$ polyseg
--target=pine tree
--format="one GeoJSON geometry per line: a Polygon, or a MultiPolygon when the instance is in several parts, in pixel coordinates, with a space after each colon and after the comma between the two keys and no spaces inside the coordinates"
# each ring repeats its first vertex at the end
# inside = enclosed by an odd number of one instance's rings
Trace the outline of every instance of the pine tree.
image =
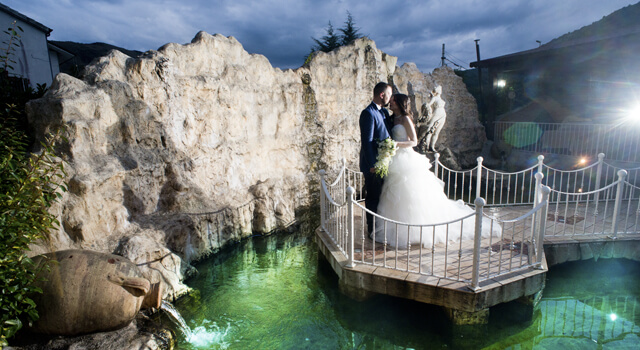
{"type": "Polygon", "coordinates": [[[355,23],[350,12],[347,11],[347,20],[344,27],[338,30],[342,33],[341,38],[341,46],[347,45],[359,38],[363,36],[357,31],[360,29],[355,27],[355,23]]]}
{"type": "Polygon", "coordinates": [[[342,34],[337,34],[331,22],[328,23],[328,27],[326,29],[326,35],[320,39],[312,38],[316,44],[310,48],[310,53],[305,58],[305,65],[309,62],[315,52],[320,51],[325,52],[329,52],[339,47],[350,44],[353,41],[363,36],[363,35],[358,32],[359,28],[355,27],[355,23],[351,14],[347,10],[347,19],[343,28],[339,28],[338,31],[342,34]]]}
{"type": "Polygon", "coordinates": [[[318,51],[329,52],[341,46],[341,37],[336,34],[334,30],[333,26],[329,20],[329,22],[326,31],[327,34],[321,38],[321,40],[314,38],[313,39],[317,45],[314,47],[314,51],[318,51]]]}

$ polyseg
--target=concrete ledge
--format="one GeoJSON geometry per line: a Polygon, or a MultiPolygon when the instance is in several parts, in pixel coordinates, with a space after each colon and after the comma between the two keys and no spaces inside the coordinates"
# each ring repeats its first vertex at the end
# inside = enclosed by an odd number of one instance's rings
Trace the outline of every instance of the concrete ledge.
{"type": "Polygon", "coordinates": [[[564,239],[557,237],[553,237],[545,240],[544,249],[548,265],[551,266],[567,262],[603,258],[607,259],[612,258],[624,258],[636,261],[640,261],[640,236],[624,236],[614,239],[607,237],[595,237],[582,237],[573,239],[564,239]]]}

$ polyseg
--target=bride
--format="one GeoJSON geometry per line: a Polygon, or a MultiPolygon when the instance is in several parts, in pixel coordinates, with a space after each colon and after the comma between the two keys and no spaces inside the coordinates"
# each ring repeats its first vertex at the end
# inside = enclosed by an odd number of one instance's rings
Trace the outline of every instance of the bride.
{"type": "MultiPolygon", "coordinates": [[[[430,171],[431,164],[425,156],[416,152],[411,148],[417,146],[417,138],[407,95],[395,93],[390,102],[390,108],[393,112],[394,120],[390,134],[397,143],[398,149],[389,166],[382,189],[377,214],[385,218],[414,225],[438,224],[450,222],[475,213],[473,209],[460,200],[454,201],[447,198],[443,189],[444,183],[430,171]]],[[[409,226],[386,222],[376,216],[375,230],[372,236],[375,241],[406,249],[408,240],[413,245],[418,244],[422,241],[423,246],[429,248],[434,244],[463,239],[473,239],[475,228],[475,216],[463,220],[462,228],[459,221],[449,225],[425,226],[409,226]]],[[[499,235],[500,228],[495,224],[491,228],[491,220],[484,217],[482,237],[488,237],[493,229],[494,235],[499,235]]]]}

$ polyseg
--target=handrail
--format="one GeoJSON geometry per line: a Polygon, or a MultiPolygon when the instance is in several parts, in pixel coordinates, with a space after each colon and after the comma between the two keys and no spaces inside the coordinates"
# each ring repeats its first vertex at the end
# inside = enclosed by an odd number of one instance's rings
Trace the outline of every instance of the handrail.
{"type": "Polygon", "coordinates": [[[616,181],[606,186],[596,190],[585,192],[566,192],[558,190],[551,188],[551,192],[552,192],[565,195],[587,195],[594,194],[598,193],[615,186],[620,182],[620,180],[616,180],[616,181]]]}
{"type": "MultiPolygon", "coordinates": [[[[456,222],[464,220],[475,215],[474,213],[469,214],[466,216],[446,222],[437,223],[431,224],[423,224],[409,223],[397,221],[389,219],[369,210],[357,202],[353,204],[370,214],[380,219],[384,219],[388,223],[390,223],[399,225],[415,227],[419,226],[423,227],[432,226],[438,226],[456,223],[456,222]]],[[[484,215],[488,218],[489,216],[484,215]]]]}
{"type": "Polygon", "coordinates": [[[593,167],[594,167],[598,166],[599,162],[596,162],[592,164],[578,169],[565,170],[552,167],[546,164],[542,164],[545,168],[560,172],[570,173],[575,172],[579,172],[587,170],[593,167]]]}
{"type": "Polygon", "coordinates": [[[533,170],[538,167],[537,163],[536,165],[530,167],[523,170],[518,171],[514,172],[505,172],[498,170],[491,169],[485,166],[483,166],[483,169],[487,169],[487,170],[498,174],[505,175],[515,175],[528,172],[529,171],[533,170]]]}
{"type": "Polygon", "coordinates": [[[498,219],[484,213],[483,208],[488,205],[482,196],[477,195],[475,200],[476,212],[453,220],[435,223],[409,223],[388,219],[366,208],[354,195],[362,184],[362,173],[348,169],[345,159],[331,186],[326,183],[326,171],[320,170],[321,227],[327,233],[347,259],[347,266],[367,264],[468,282],[470,289],[477,290],[481,281],[515,271],[530,268],[541,268],[542,246],[545,235],[558,236],[588,234],[606,234],[614,240],[619,232],[640,232],[639,220],[640,216],[635,207],[640,187],[626,180],[627,170],[618,170],[618,179],[600,187],[601,180],[609,182],[609,174],[602,174],[605,154],[599,154],[597,162],[579,169],[566,171],[544,165],[544,156],[538,156],[538,164],[516,172],[493,171],[482,164],[483,158],[478,156],[478,165],[471,169],[460,171],[451,169],[439,163],[439,154],[436,154],[433,171],[437,174],[449,173],[449,177],[459,181],[466,187],[468,180],[470,192],[474,183],[477,187],[475,193],[480,194],[480,186],[485,186],[484,191],[489,195],[491,186],[506,186],[506,195],[514,195],[516,199],[505,204],[533,204],[527,212],[511,219],[498,219]],[[463,229],[467,220],[475,217],[476,223],[473,245],[475,269],[471,277],[463,277],[459,266],[461,258],[457,260],[459,272],[436,266],[435,252],[444,253],[444,266],[448,266],[447,257],[455,261],[464,255],[463,240],[467,240],[468,231],[463,229]],[[503,267],[501,260],[497,272],[490,248],[484,247],[480,250],[480,244],[492,244],[496,227],[500,232],[500,260],[503,256],[504,243],[516,240],[520,245],[519,251],[505,250],[509,263],[503,267]],[[384,234],[379,243],[375,240],[368,242],[371,246],[366,256],[363,250],[367,241],[364,218],[368,213],[374,217],[374,227],[380,225],[384,234]],[[391,242],[397,242],[399,229],[407,240],[407,247],[387,246],[387,228],[397,237],[391,242]],[[460,243],[436,245],[436,230],[446,230],[445,242],[452,240],[460,243]],[[411,246],[414,239],[421,244],[414,246],[414,254],[418,250],[420,259],[417,266],[410,259],[411,246]],[[483,220],[489,220],[491,235],[481,238],[483,220]],[[433,263],[423,268],[423,254],[428,254],[433,263]],[[546,180],[560,187],[553,189],[544,184],[545,173],[549,174],[546,180]],[[526,202],[517,198],[523,189],[528,191],[526,202]],[[523,243],[528,245],[529,258],[523,256],[523,243]],[[354,218],[357,214],[361,217],[356,228],[354,218]],[[488,270],[479,270],[481,261],[488,270]],[[580,182],[579,186],[571,185],[571,181],[580,182]],[[361,248],[357,253],[354,249],[359,243],[361,248]],[[552,212],[548,209],[552,202],[554,207],[552,212]],[[387,260],[388,254],[393,254],[391,260],[387,260]],[[551,174],[554,170],[562,174],[551,174]]]}

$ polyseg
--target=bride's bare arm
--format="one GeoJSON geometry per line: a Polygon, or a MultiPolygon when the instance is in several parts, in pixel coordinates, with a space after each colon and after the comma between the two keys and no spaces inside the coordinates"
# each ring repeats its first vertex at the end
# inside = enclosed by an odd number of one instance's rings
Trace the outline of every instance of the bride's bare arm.
{"type": "Polygon", "coordinates": [[[408,141],[400,141],[396,143],[399,148],[406,148],[413,147],[417,146],[417,137],[414,125],[411,119],[407,116],[403,116],[402,123],[406,130],[407,131],[408,141]]]}

